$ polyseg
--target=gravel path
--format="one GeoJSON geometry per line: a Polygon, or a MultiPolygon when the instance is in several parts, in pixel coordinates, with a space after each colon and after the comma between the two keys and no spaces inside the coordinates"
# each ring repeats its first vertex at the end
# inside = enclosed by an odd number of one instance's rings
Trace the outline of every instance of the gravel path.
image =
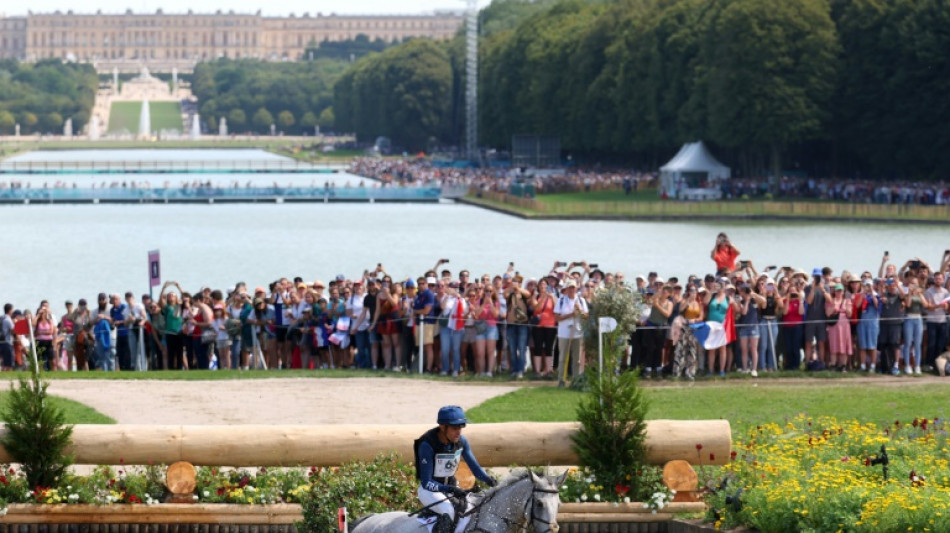
{"type": "Polygon", "coordinates": [[[389,378],[284,378],[272,379],[199,381],[79,380],[56,379],[50,382],[49,393],[83,403],[114,419],[119,423],[134,424],[209,424],[213,425],[246,424],[418,423],[433,420],[440,406],[451,404],[471,408],[491,398],[515,390],[513,386],[488,384],[482,385],[389,378]]]}

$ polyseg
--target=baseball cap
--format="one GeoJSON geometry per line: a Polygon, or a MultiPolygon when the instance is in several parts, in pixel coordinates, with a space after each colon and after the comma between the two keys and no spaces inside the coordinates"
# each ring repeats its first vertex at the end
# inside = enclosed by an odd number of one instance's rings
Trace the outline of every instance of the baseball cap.
{"type": "Polygon", "coordinates": [[[563,284],[563,289],[573,288],[577,288],[577,283],[572,279],[567,279],[563,284]]]}
{"type": "Polygon", "coordinates": [[[345,281],[346,277],[342,274],[338,274],[335,278],[337,282],[344,281],[345,281]]]}
{"type": "Polygon", "coordinates": [[[434,285],[438,282],[437,281],[435,277],[427,277],[426,279],[426,283],[430,285],[434,285]]]}
{"type": "Polygon", "coordinates": [[[87,301],[83,298],[82,298],[78,300],[78,305],[81,306],[85,306],[87,305],[87,301]]]}
{"type": "Polygon", "coordinates": [[[102,292],[101,291],[98,295],[98,300],[103,300],[107,299],[107,297],[106,293],[102,292]]]}
{"type": "Polygon", "coordinates": [[[822,270],[823,269],[815,267],[812,272],[812,276],[821,276],[822,274],[822,270]]]}
{"type": "Polygon", "coordinates": [[[405,285],[406,288],[415,288],[416,284],[414,280],[410,278],[406,280],[405,285]]]}

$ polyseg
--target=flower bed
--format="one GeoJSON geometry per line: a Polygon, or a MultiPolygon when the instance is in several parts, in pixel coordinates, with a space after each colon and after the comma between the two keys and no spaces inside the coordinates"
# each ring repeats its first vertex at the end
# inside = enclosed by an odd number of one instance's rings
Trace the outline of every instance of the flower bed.
{"type": "Polygon", "coordinates": [[[840,422],[830,417],[813,418],[799,417],[783,425],[771,424],[757,427],[735,446],[733,461],[721,470],[727,486],[710,499],[710,518],[719,529],[745,525],[765,532],[832,531],[871,532],[904,531],[950,531],[950,447],[948,441],[949,424],[943,420],[915,419],[911,421],[897,421],[885,427],[853,421],[840,422]],[[881,445],[886,447],[888,474],[885,480],[881,454],[881,445]]]}

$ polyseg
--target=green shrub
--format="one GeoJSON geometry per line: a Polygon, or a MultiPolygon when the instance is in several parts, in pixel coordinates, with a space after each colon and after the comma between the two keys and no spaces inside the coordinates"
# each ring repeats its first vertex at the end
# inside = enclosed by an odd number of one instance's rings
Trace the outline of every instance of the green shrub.
{"type": "Polygon", "coordinates": [[[368,514],[397,510],[411,510],[419,506],[415,496],[416,480],[413,465],[400,461],[396,454],[382,454],[370,463],[360,462],[351,462],[336,468],[313,469],[311,478],[312,486],[309,497],[303,503],[304,522],[298,525],[299,531],[310,533],[332,533],[337,531],[337,513],[339,508],[345,506],[351,521],[368,514]]]}
{"type": "Polygon", "coordinates": [[[65,412],[51,403],[47,391],[49,382],[41,381],[34,354],[30,378],[19,377],[17,386],[11,385],[11,391],[6,404],[2,410],[2,415],[6,423],[7,432],[1,442],[13,459],[22,465],[29,487],[44,488],[55,487],[72,461],[72,457],[66,454],[65,450],[71,441],[72,427],[65,424],[65,412]]]}
{"type": "Polygon", "coordinates": [[[587,354],[594,354],[594,358],[588,355],[587,362],[596,362],[596,356],[598,348],[599,317],[611,317],[617,320],[617,335],[613,337],[615,343],[623,345],[635,329],[637,318],[639,314],[639,294],[624,287],[614,286],[598,289],[594,294],[590,307],[589,317],[585,326],[585,349],[587,354]]]}
{"type": "Polygon", "coordinates": [[[645,450],[647,403],[638,384],[637,372],[615,372],[617,358],[624,348],[616,344],[616,337],[620,334],[619,330],[608,335],[604,347],[604,373],[593,366],[588,367],[586,374],[589,391],[580,402],[577,412],[577,418],[581,425],[578,431],[572,436],[573,448],[577,454],[581,465],[589,470],[596,486],[609,487],[627,487],[630,493],[639,495],[645,450]]]}

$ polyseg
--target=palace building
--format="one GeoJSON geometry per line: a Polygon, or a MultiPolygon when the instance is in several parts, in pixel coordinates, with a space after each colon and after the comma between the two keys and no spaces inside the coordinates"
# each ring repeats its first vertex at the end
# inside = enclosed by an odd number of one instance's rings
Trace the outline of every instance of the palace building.
{"type": "Polygon", "coordinates": [[[439,12],[423,15],[310,15],[277,17],[229,12],[166,14],[160,10],[151,14],[137,14],[130,10],[122,14],[78,14],[71,11],[8,17],[0,16],[0,57],[31,61],[50,58],[93,63],[99,72],[110,72],[115,68],[125,72],[137,72],[144,65],[154,72],[169,72],[174,67],[180,72],[190,72],[196,62],[221,58],[253,58],[272,61],[294,61],[304,58],[305,49],[312,43],[352,39],[363,33],[371,40],[397,41],[409,37],[450,39],[463,24],[463,14],[455,12],[439,12]]]}

